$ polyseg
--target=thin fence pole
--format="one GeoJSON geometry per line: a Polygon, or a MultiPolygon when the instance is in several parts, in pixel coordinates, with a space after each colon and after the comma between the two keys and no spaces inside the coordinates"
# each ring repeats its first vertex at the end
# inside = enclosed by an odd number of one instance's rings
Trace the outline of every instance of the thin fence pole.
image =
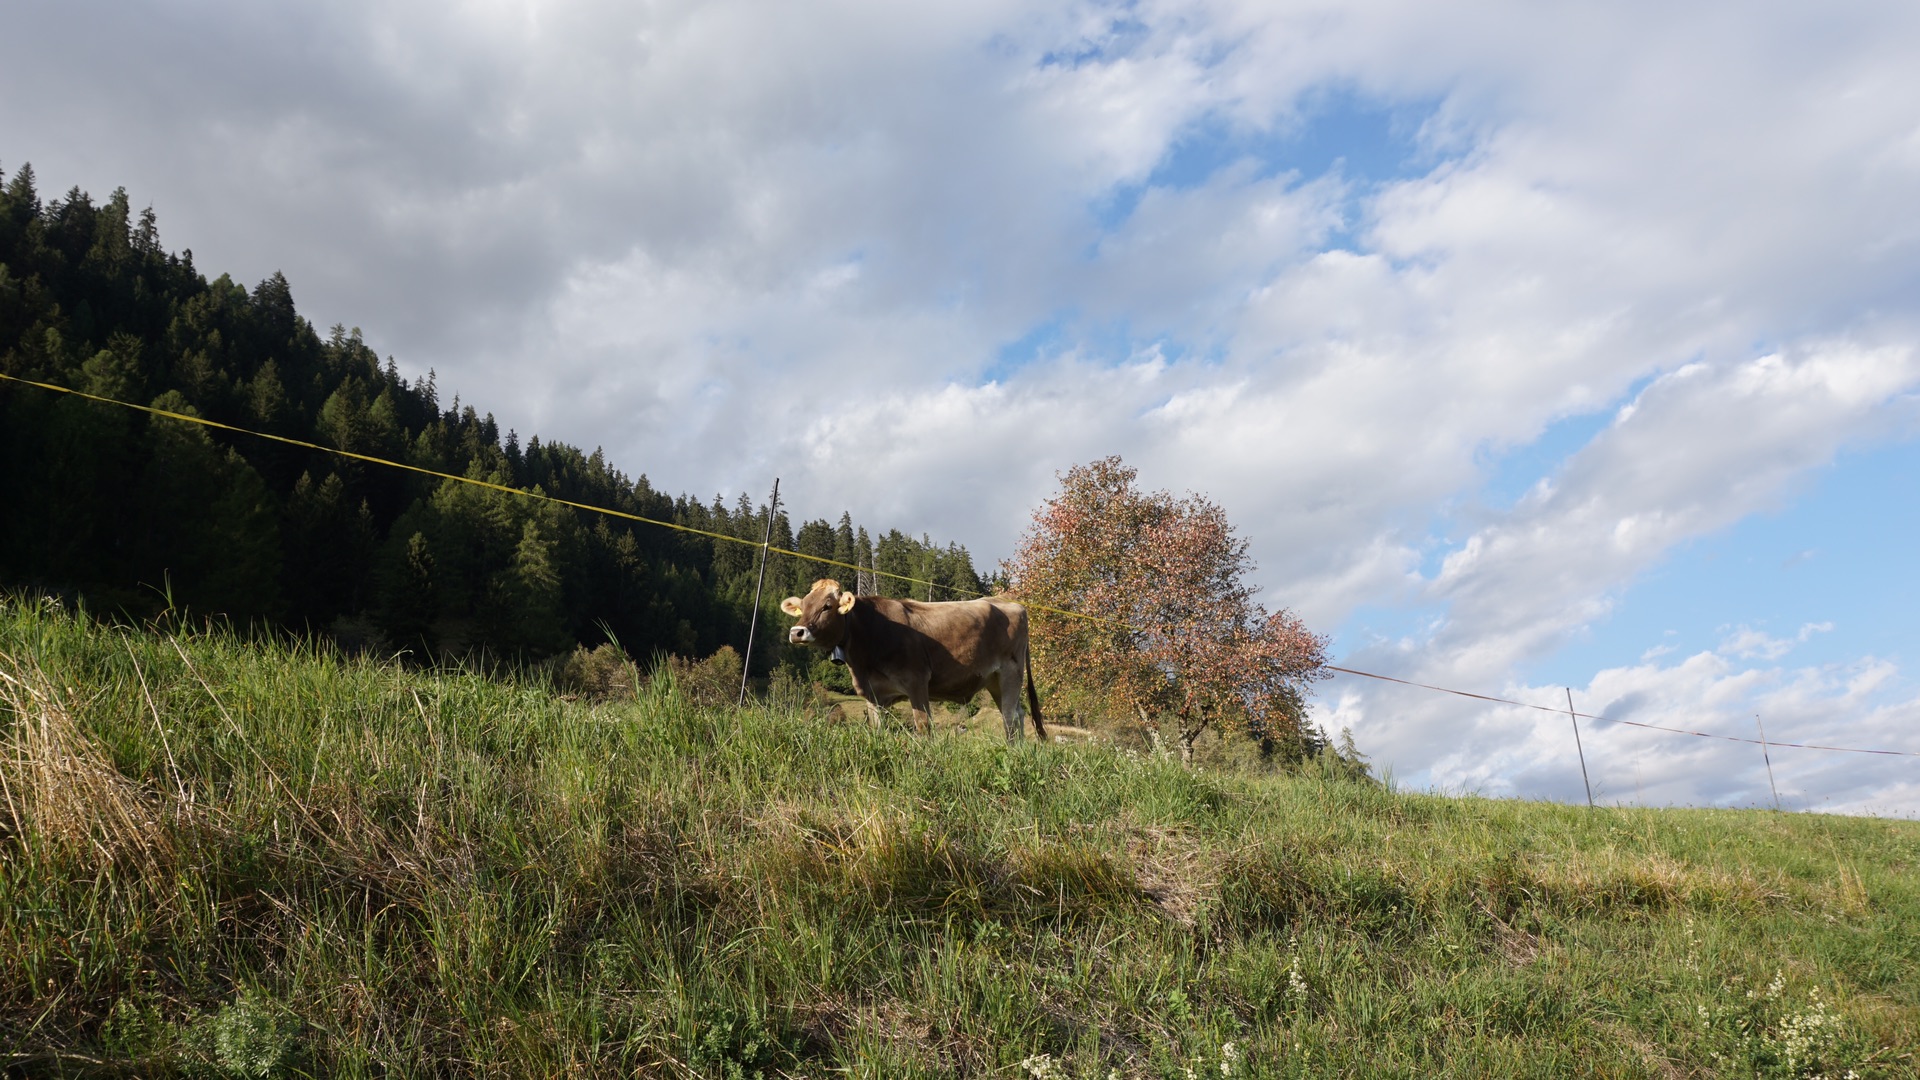
{"type": "Polygon", "coordinates": [[[1594,808],[1594,802],[1580,735],[1570,687],[1566,687],[1568,710],[1576,740],[1576,746],[1581,766],[1583,781],[1590,810],[1594,808]]]}
{"type": "Polygon", "coordinates": [[[746,651],[742,661],[743,669],[737,707],[744,707],[751,665],[752,652],[763,593],[765,575],[770,551],[771,532],[778,501],[779,478],[776,477],[768,507],[766,524],[746,651]]]}
{"type": "Polygon", "coordinates": [[[1763,752],[1763,759],[1766,763],[1767,772],[1775,810],[1780,811],[1780,801],[1770,760],[1770,753],[1760,715],[1756,713],[1756,724],[1763,752]]]}

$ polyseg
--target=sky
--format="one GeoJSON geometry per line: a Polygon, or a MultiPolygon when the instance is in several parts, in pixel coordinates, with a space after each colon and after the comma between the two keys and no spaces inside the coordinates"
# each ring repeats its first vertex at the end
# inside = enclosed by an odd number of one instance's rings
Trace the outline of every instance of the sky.
{"type": "MultiPolygon", "coordinates": [[[[1007,556],[1066,468],[1119,453],[1151,488],[1210,497],[1249,539],[1264,603],[1298,612],[1350,668],[1611,718],[1741,736],[1920,753],[1915,545],[1920,513],[1920,7],[1909,3],[1192,2],[1188,3],[354,2],[11,0],[0,46],[0,170],[32,162],[44,195],[125,188],[202,270],[251,284],[282,270],[311,322],[361,328],[369,345],[522,433],[594,448],[666,491],[763,497],[775,477],[796,518],[839,516],[967,544],[982,565],[1007,556]]],[[[1587,797],[1567,718],[1342,675],[1317,685],[1314,713],[1405,787],[1573,802],[1587,797]]],[[[1633,805],[1770,806],[1903,816],[1920,814],[1920,758],[1772,748],[1745,744],[1651,732],[1602,719],[1580,731],[1596,800],[1633,805]]]]}

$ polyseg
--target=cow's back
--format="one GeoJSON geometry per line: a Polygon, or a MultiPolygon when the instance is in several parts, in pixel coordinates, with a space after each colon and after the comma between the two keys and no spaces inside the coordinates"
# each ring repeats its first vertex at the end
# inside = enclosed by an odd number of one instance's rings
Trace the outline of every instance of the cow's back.
{"type": "Polygon", "coordinates": [[[1020,639],[1025,637],[1025,612],[1016,604],[986,599],[938,603],[901,601],[909,624],[928,639],[940,646],[963,666],[971,667],[984,662],[994,662],[1011,652],[1016,643],[1016,629],[1020,639]]]}
{"type": "Polygon", "coordinates": [[[1027,645],[1026,610],[1012,601],[985,599],[936,603],[864,596],[860,604],[872,606],[855,625],[868,666],[891,683],[925,670],[931,697],[948,700],[970,700],[1009,659],[1025,664],[1027,645]]]}

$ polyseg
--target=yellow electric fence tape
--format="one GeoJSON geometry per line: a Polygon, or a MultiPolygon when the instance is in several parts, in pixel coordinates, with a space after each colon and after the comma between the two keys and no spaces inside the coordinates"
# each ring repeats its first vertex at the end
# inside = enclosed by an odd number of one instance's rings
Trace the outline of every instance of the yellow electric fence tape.
{"type": "MultiPolygon", "coordinates": [[[[0,379],[210,428],[236,433],[505,493],[718,540],[753,547],[815,563],[974,597],[984,595],[934,582],[772,546],[747,539],[557,497],[535,490],[522,489],[306,441],[226,424],[190,414],[131,403],[62,386],[0,373],[0,379]]],[[[1025,606],[1063,616],[1125,628],[1122,623],[1031,602],[1025,606]]]]}
{"type": "MultiPolygon", "coordinates": [[[[0,379],[197,425],[236,433],[505,493],[736,544],[740,544],[815,563],[929,587],[976,596],[981,595],[924,580],[762,544],[746,539],[560,498],[535,490],[520,489],[487,481],[226,424],[193,415],[126,402],[65,387],[0,373],[0,379]]],[[[1920,757],[1920,753],[1757,740],[1575,712],[1570,715],[1659,731],[1756,745],[1896,756],[1920,757]]],[[[1569,711],[1421,683],[1328,664],[1327,670],[1490,702],[1564,715],[1569,711]]],[[[1023,602],[1027,608],[1127,630],[1138,629],[1121,622],[1041,604],[1023,602]]]]}

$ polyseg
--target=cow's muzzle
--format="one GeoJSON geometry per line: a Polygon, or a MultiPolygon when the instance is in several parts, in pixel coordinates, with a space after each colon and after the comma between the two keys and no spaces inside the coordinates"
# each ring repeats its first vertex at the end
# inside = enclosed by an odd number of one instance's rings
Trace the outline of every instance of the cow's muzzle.
{"type": "Polygon", "coordinates": [[[807,645],[813,643],[813,636],[809,628],[804,625],[794,625],[789,632],[789,643],[797,645],[807,645]]]}

